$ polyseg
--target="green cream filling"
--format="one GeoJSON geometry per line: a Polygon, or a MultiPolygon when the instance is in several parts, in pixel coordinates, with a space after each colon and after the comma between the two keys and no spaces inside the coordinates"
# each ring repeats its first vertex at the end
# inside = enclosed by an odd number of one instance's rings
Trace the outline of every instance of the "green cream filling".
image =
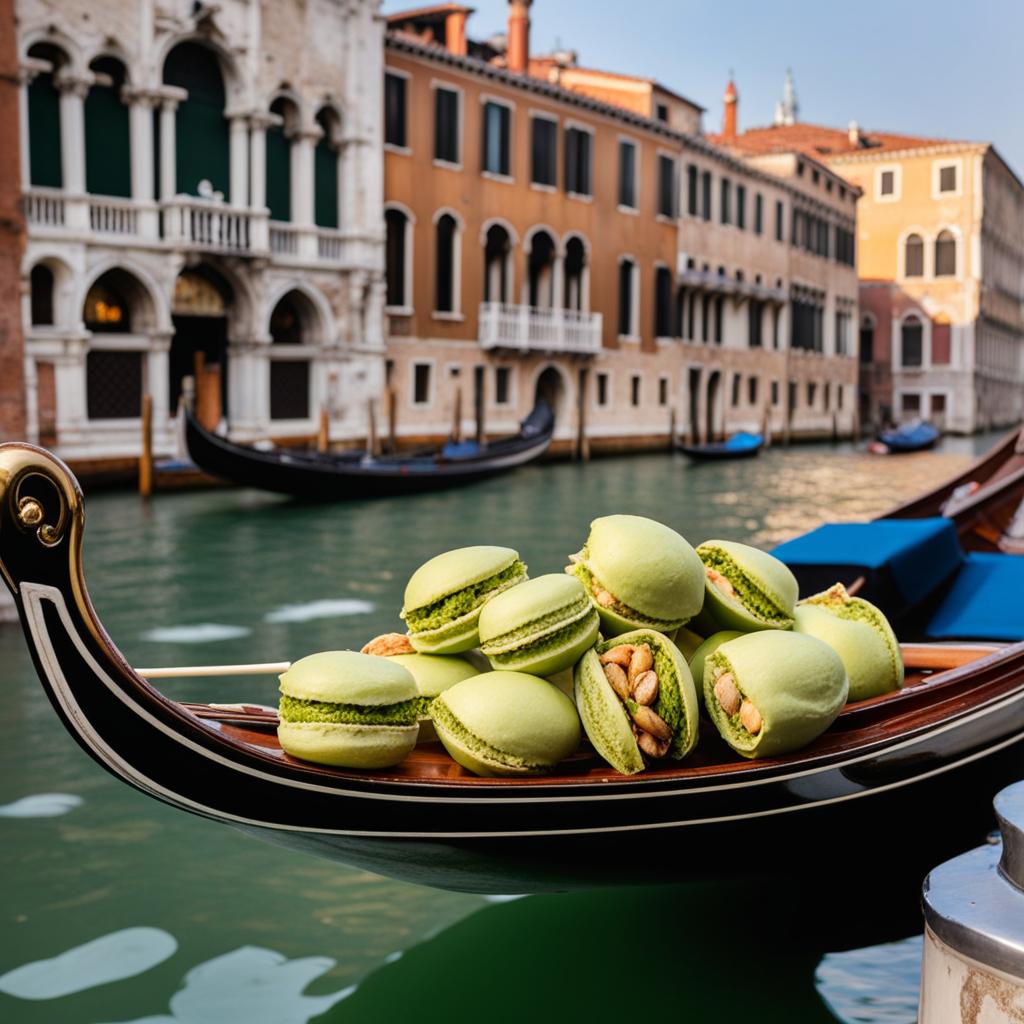
{"type": "MultiPolygon", "coordinates": [[[[663,620],[653,618],[619,601],[613,594],[613,604],[607,607],[595,604],[599,611],[604,610],[618,615],[623,618],[661,632],[669,632],[679,627],[685,619],[663,620]]],[[[580,561],[569,567],[569,572],[581,580],[590,596],[600,591],[611,593],[594,575],[584,562],[580,561]]],[[[586,549],[580,554],[585,557],[586,549]]]]}
{"type": "MultiPolygon", "coordinates": [[[[763,729],[756,735],[749,732],[740,719],[739,710],[733,716],[726,716],[725,711],[714,695],[712,686],[712,696],[720,716],[729,726],[734,735],[748,747],[752,747],[763,733],[763,729]]],[[[716,651],[709,659],[713,667],[722,669],[724,673],[732,673],[733,681],[741,697],[741,702],[747,698],[731,665],[725,657],[716,651]]]]}
{"type": "Polygon", "coordinates": [[[526,565],[518,560],[495,575],[446,596],[428,605],[407,611],[404,616],[411,632],[418,633],[434,630],[466,615],[484,603],[485,599],[495,591],[525,576],[526,565]]]}
{"type": "MultiPolygon", "coordinates": [[[[702,550],[698,552],[705,566],[714,569],[726,578],[736,591],[736,600],[749,612],[763,622],[775,624],[792,622],[792,615],[776,603],[771,596],[756,586],[731,557],[721,549],[714,548],[702,550]]],[[[730,600],[715,589],[726,601],[730,600]]]]}
{"type": "Polygon", "coordinates": [[[519,756],[492,746],[469,731],[456,717],[440,698],[435,698],[430,706],[430,716],[436,725],[455,738],[458,743],[476,757],[504,767],[521,768],[525,770],[542,771],[550,766],[529,761],[519,756]]]}
{"type": "Polygon", "coordinates": [[[538,652],[542,649],[555,649],[582,634],[580,627],[583,620],[576,620],[563,628],[537,639],[532,645],[525,640],[514,648],[504,648],[489,654],[489,648],[481,648],[494,663],[501,664],[517,660],[525,650],[533,646],[538,652]]]}
{"type": "Polygon", "coordinates": [[[654,655],[654,668],[660,683],[658,697],[654,705],[654,711],[667,722],[673,730],[670,753],[673,758],[680,759],[685,756],[689,738],[689,726],[675,667],[670,656],[663,651],[660,644],[649,642],[654,655]],[[666,680],[672,684],[665,686],[666,680]]]}
{"type": "Polygon", "coordinates": [[[295,723],[302,722],[367,725],[411,725],[417,722],[420,716],[421,701],[426,698],[415,698],[394,704],[371,706],[306,700],[281,694],[279,712],[282,721],[295,723]]]}
{"type": "Polygon", "coordinates": [[[481,642],[481,650],[489,656],[499,658],[503,655],[511,654],[526,646],[537,645],[554,645],[568,638],[584,624],[593,607],[588,599],[583,596],[578,603],[527,623],[517,629],[490,639],[485,643],[481,642]]]}

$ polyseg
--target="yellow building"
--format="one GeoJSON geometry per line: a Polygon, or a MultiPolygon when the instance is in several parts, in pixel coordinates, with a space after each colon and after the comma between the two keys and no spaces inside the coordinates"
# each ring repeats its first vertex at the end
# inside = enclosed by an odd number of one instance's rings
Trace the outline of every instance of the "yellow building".
{"type": "Polygon", "coordinates": [[[991,144],[951,141],[861,130],[855,123],[844,131],[782,119],[773,126],[748,130],[727,143],[760,167],[775,154],[797,151],[822,161],[863,192],[858,207],[857,266],[860,283],[861,418],[865,423],[928,418],[951,432],[964,433],[1018,422],[1024,415],[1024,185],[991,144]]]}

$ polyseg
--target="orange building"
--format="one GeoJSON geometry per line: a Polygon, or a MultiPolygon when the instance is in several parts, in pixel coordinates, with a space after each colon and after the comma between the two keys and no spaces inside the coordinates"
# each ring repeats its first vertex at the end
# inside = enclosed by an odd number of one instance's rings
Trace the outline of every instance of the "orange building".
{"type": "Polygon", "coordinates": [[[557,414],[556,442],[560,447],[664,445],[673,422],[693,437],[769,423],[782,432],[821,434],[854,429],[856,365],[848,329],[835,328],[856,315],[856,281],[852,266],[820,256],[794,275],[805,255],[790,237],[789,222],[795,209],[821,209],[833,230],[853,227],[857,190],[846,187],[818,198],[787,175],[761,171],[709,144],[699,132],[701,108],[656,82],[577,67],[570,53],[538,58],[529,54],[528,2],[512,0],[507,38],[476,43],[465,33],[469,9],[450,3],[389,16],[385,66],[385,216],[387,239],[387,373],[396,397],[398,437],[423,439],[478,430],[494,434],[512,430],[540,396],[550,400],[557,414]]]}
{"type": "Polygon", "coordinates": [[[857,267],[860,280],[860,406],[865,423],[925,417],[956,433],[1017,423],[1024,414],[1024,185],[991,144],[954,141],[864,130],[853,122],[846,131],[798,122],[789,95],[773,125],[719,140],[762,168],[785,153],[799,153],[824,163],[863,193],[858,210],[857,267]]]}

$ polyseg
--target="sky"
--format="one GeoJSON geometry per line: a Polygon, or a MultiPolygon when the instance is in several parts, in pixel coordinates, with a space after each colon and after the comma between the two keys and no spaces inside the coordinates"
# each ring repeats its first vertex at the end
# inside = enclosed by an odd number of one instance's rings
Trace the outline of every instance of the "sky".
{"type": "MultiPolygon", "coordinates": [[[[576,50],[582,64],[651,77],[706,107],[705,131],[720,131],[723,90],[732,69],[740,96],[740,129],[770,123],[787,66],[793,69],[801,120],[844,128],[854,119],[864,128],[945,138],[993,142],[1019,175],[1024,176],[1024,63],[1019,52],[1024,33],[1024,0],[860,0],[852,4],[829,0],[637,0],[533,0],[530,48],[537,53],[557,47],[576,50]]],[[[485,38],[504,28],[508,6],[505,0],[463,0],[475,9],[468,27],[472,38],[485,38]]],[[[428,0],[385,0],[384,13],[420,6],[428,0]]]]}

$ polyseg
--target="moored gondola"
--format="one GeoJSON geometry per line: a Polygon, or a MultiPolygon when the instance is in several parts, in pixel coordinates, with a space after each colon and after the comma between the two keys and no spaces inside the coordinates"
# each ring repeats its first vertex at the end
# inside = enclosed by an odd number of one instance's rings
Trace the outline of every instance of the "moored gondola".
{"type": "Polygon", "coordinates": [[[914,422],[902,425],[894,429],[880,432],[877,439],[868,450],[876,454],[904,454],[926,450],[932,448],[940,438],[939,430],[927,422],[914,422]]]}
{"type": "Polygon", "coordinates": [[[261,449],[232,442],[206,429],[189,409],[184,406],[186,447],[194,463],[209,474],[234,483],[307,499],[332,501],[419,493],[473,482],[524,465],[542,456],[550,444],[554,428],[554,416],[548,404],[540,402],[522,423],[518,434],[479,445],[474,442],[442,446],[439,450],[405,456],[379,457],[350,452],[335,454],[284,448],[261,449]]]}
{"type": "Polygon", "coordinates": [[[423,745],[398,767],[369,773],[326,768],[293,760],[282,752],[272,731],[273,715],[261,709],[187,705],[168,699],[130,667],[105,632],[89,600],[81,555],[84,517],[81,492],[66,466],[39,448],[3,444],[0,448],[0,571],[13,592],[41,683],[65,728],[101,766],[148,795],[195,814],[254,833],[270,841],[411,880],[466,890],[505,892],[720,877],[737,870],[773,871],[827,873],[835,881],[889,856],[879,850],[889,832],[899,832],[901,857],[919,844],[933,860],[978,840],[994,792],[1019,774],[1024,745],[1024,645],[905,646],[909,685],[899,692],[849,706],[831,729],[798,755],[755,763],[742,761],[710,736],[687,761],[626,778],[606,767],[585,748],[548,778],[486,779],[469,776],[435,746],[423,745]],[[949,815],[950,793],[955,793],[964,813],[949,815]]]}
{"type": "Polygon", "coordinates": [[[685,444],[677,438],[675,442],[676,449],[695,461],[716,461],[720,460],[750,458],[756,456],[764,446],[764,435],[740,431],[723,441],[698,444],[685,444]]]}

